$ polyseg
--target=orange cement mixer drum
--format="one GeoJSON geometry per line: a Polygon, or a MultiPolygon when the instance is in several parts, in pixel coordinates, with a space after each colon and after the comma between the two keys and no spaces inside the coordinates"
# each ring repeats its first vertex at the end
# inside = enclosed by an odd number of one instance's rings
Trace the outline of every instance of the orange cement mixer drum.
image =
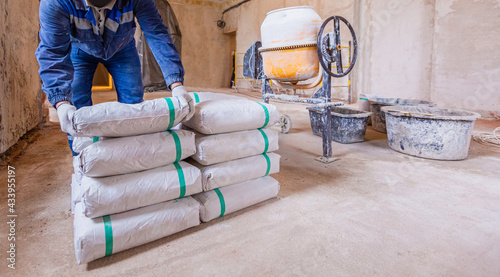
{"type": "Polygon", "coordinates": [[[281,9],[269,12],[261,27],[261,31],[262,47],[259,49],[262,55],[264,72],[269,79],[275,79],[280,81],[291,82],[303,81],[317,76],[319,72],[319,63],[317,51],[317,35],[322,22],[320,17],[310,6],[300,6],[281,9]]]}

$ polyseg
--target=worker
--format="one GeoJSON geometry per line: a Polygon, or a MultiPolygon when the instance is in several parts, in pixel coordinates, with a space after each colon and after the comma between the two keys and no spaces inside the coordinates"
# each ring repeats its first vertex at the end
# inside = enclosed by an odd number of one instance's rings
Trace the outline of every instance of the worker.
{"type": "Polygon", "coordinates": [[[181,106],[189,105],[189,113],[185,120],[189,119],[194,114],[194,102],[183,87],[184,70],[177,50],[161,18],[153,0],[41,0],[39,13],[40,23],[40,41],[36,54],[40,67],[39,71],[43,84],[42,88],[51,104],[56,108],[62,131],[66,132],[72,149],[72,138],[75,134],[72,122],[73,112],[82,107],[92,105],[91,91],[94,74],[99,63],[105,66],[114,80],[118,102],[129,104],[142,103],[144,93],[141,76],[141,66],[135,44],[134,35],[136,27],[134,18],[136,18],[161,69],[166,83],[181,106]]]}

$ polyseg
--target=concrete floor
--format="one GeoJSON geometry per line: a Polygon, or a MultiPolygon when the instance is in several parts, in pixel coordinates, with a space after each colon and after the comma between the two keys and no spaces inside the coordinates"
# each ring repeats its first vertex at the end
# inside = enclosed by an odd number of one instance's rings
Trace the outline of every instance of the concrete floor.
{"type": "MultiPolygon", "coordinates": [[[[368,128],[365,142],[351,145],[334,144],[334,153],[342,159],[330,165],[320,164],[313,159],[321,153],[321,138],[312,135],[307,112],[302,104],[276,104],[281,111],[290,115],[294,125],[291,133],[280,136],[281,173],[273,175],[281,184],[281,191],[278,198],[154,242],[83,265],[77,265],[74,255],[72,217],[70,211],[70,179],[73,168],[66,138],[57,125],[49,124],[38,132],[38,138],[11,165],[16,166],[17,182],[17,271],[8,271],[5,257],[2,258],[1,276],[51,276],[74,276],[78,275],[109,276],[115,275],[126,276],[150,275],[157,276],[435,276],[500,276],[500,149],[472,142],[468,160],[452,162],[436,161],[410,157],[391,150],[387,145],[386,136],[368,128]]],[[[479,120],[475,129],[493,130],[500,122],[479,120]]],[[[5,256],[8,230],[6,224],[0,224],[2,252],[5,256]]],[[[113,93],[96,93],[97,101],[114,100],[113,93]]],[[[2,182],[0,194],[1,203],[6,203],[6,182],[2,182]]],[[[146,98],[157,98],[166,94],[148,94],[146,98]]],[[[1,204],[0,214],[6,215],[6,204],[1,204]]],[[[2,167],[1,176],[6,177],[6,171],[2,167]]]]}

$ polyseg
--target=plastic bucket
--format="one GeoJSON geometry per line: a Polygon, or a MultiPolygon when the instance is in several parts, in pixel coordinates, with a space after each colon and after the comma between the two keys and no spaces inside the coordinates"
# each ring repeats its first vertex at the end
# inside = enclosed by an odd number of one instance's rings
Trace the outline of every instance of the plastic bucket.
{"type": "Polygon", "coordinates": [[[408,99],[394,98],[369,98],[368,100],[370,104],[370,110],[372,113],[371,117],[371,121],[373,129],[379,132],[387,133],[386,128],[385,114],[381,110],[382,107],[389,106],[401,105],[406,106],[423,106],[432,107],[436,105],[427,101],[419,100],[408,99]]]}
{"type": "Polygon", "coordinates": [[[394,150],[409,155],[425,158],[441,160],[461,160],[466,158],[468,154],[472,132],[475,120],[481,117],[478,113],[460,110],[444,109],[433,107],[390,106],[381,108],[386,116],[388,139],[389,146],[394,150]]]}
{"type": "MultiPolygon", "coordinates": [[[[337,142],[346,144],[365,141],[364,140],[368,119],[372,112],[365,112],[346,107],[332,107],[331,118],[332,116],[332,127],[331,131],[332,135],[332,140],[337,142]]],[[[315,107],[308,107],[312,130],[315,135],[322,136],[323,127],[322,120],[322,110],[315,107]]]]}

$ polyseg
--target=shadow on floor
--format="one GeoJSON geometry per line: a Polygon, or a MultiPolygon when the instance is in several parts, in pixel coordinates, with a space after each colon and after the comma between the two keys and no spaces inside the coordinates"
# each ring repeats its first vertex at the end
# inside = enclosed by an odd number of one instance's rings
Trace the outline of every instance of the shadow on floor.
{"type": "Polygon", "coordinates": [[[199,225],[180,232],[142,245],[107,256],[88,263],[86,269],[88,271],[92,271],[101,268],[106,267],[125,260],[130,259],[142,253],[147,252],[153,249],[167,245],[173,241],[193,234],[201,231],[214,225],[216,225],[226,220],[230,220],[241,215],[260,208],[265,205],[269,205],[276,202],[281,201],[277,198],[274,198],[255,205],[224,216],[224,217],[215,219],[207,223],[202,223],[199,225]]]}

